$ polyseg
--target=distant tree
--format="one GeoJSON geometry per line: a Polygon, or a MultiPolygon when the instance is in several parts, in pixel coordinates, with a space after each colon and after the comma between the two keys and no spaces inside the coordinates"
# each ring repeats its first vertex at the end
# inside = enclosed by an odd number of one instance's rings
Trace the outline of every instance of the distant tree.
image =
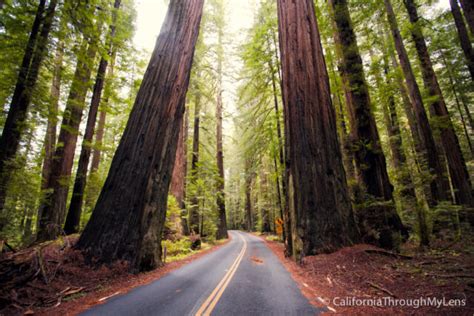
{"type": "MultiPolygon", "coordinates": [[[[459,38],[462,50],[463,50],[466,61],[467,66],[469,70],[472,79],[474,82],[474,51],[472,45],[470,41],[468,32],[461,13],[457,0],[449,0],[450,6],[451,6],[451,10],[458,33],[459,38]]],[[[472,11],[470,15],[467,16],[472,20],[472,11]]]]}
{"type": "Polygon", "coordinates": [[[411,25],[411,32],[421,66],[421,70],[424,84],[429,94],[430,98],[429,104],[431,113],[438,121],[437,127],[440,131],[441,142],[447,159],[451,181],[455,194],[457,204],[474,205],[474,200],[472,196],[472,189],[465,161],[460,148],[459,141],[454,129],[445,101],[443,94],[439,85],[436,73],[434,71],[430,56],[421,27],[416,5],[415,0],[404,0],[405,6],[408,12],[411,25]]]}
{"type": "Polygon", "coordinates": [[[431,173],[433,174],[433,178],[430,182],[431,193],[429,197],[430,204],[433,205],[438,201],[447,200],[449,188],[444,180],[446,176],[443,172],[442,162],[440,160],[439,154],[434,141],[433,134],[424,105],[420,90],[413,72],[409,58],[402,39],[394,11],[390,0],[384,0],[388,21],[400,63],[405,79],[410,98],[411,104],[413,108],[413,115],[416,120],[418,145],[420,148],[420,152],[427,163],[431,173]]]}
{"type": "Polygon", "coordinates": [[[119,9],[122,0],[115,0],[112,12],[112,23],[111,23],[106,46],[106,56],[101,57],[97,71],[91,102],[89,109],[87,122],[82,144],[82,146],[73,189],[72,196],[63,231],[67,234],[77,233],[79,230],[80,221],[83,205],[84,193],[87,181],[87,174],[90,157],[92,150],[91,146],[95,128],[97,115],[102,96],[107,69],[110,59],[114,53],[113,41],[116,31],[117,10],[119,9]]]}
{"type": "MultiPolygon", "coordinates": [[[[46,0],[40,0],[38,6],[36,14],[24,53],[15,88],[10,104],[7,117],[0,140],[0,211],[3,211],[8,184],[11,178],[13,170],[9,165],[9,161],[15,156],[19,146],[29,107],[31,102],[32,94],[36,84],[42,62],[47,52],[47,46],[48,40],[56,10],[57,0],[51,0],[46,8],[46,0]]],[[[2,230],[4,223],[0,223],[0,231],[2,230]]]]}

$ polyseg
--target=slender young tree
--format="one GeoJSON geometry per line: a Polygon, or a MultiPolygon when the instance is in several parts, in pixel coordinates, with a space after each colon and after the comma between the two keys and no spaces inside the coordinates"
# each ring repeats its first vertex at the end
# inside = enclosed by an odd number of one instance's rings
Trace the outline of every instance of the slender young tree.
{"type": "MultiPolygon", "coordinates": [[[[25,50],[19,72],[17,80],[0,141],[0,211],[3,211],[6,196],[7,188],[13,172],[13,168],[9,165],[9,161],[16,155],[21,138],[23,129],[31,101],[33,91],[36,85],[40,68],[43,60],[47,52],[47,46],[48,40],[56,10],[57,0],[51,0],[46,10],[46,0],[40,0],[36,14],[25,50]]],[[[0,222],[0,232],[4,225],[0,222]]]]}
{"type": "Polygon", "coordinates": [[[292,250],[294,258],[299,259],[303,256],[332,251],[356,241],[358,237],[348,191],[337,134],[335,114],[331,102],[328,77],[315,14],[314,4],[312,0],[293,1],[289,0],[278,0],[278,17],[282,71],[282,90],[286,119],[288,125],[289,167],[290,171],[289,186],[289,207],[292,218],[292,250]]]}
{"type": "Polygon", "coordinates": [[[152,270],[161,263],[161,237],[166,214],[168,192],[175,158],[179,132],[185,108],[185,100],[196,41],[198,36],[203,4],[203,0],[171,0],[166,17],[123,135],[112,162],[108,176],[91,217],[76,246],[89,258],[94,258],[100,262],[110,262],[120,259],[129,261],[132,271],[152,270]]]}
{"type": "Polygon", "coordinates": [[[440,136],[448,164],[451,182],[455,192],[456,203],[467,205],[474,205],[474,201],[472,197],[472,189],[465,161],[460,148],[459,141],[454,129],[436,74],[434,71],[428,49],[422,31],[416,5],[415,0],[404,0],[405,6],[408,12],[412,27],[410,28],[413,41],[414,41],[419,61],[421,65],[421,69],[424,85],[430,96],[430,108],[432,113],[439,121],[440,136]]]}
{"type": "Polygon", "coordinates": [[[458,34],[460,42],[461,47],[463,51],[466,61],[467,66],[469,70],[472,79],[474,82],[474,51],[471,44],[466,26],[464,22],[462,14],[458,4],[457,0],[449,0],[450,5],[455,24],[458,34]]]}
{"type": "Polygon", "coordinates": [[[104,139],[106,121],[107,113],[107,107],[109,103],[110,95],[110,91],[114,74],[116,54],[115,49],[110,59],[110,64],[108,70],[104,97],[99,109],[99,119],[97,123],[96,129],[94,133],[95,137],[95,142],[92,153],[92,159],[91,163],[90,174],[92,174],[98,171],[102,155],[103,137],[104,139]]]}
{"type": "Polygon", "coordinates": [[[117,10],[119,9],[122,0],[115,0],[112,15],[112,21],[109,32],[107,46],[107,55],[101,57],[97,71],[91,102],[89,109],[88,116],[78,165],[71,200],[64,227],[64,232],[67,234],[77,233],[79,229],[83,203],[84,192],[87,181],[87,172],[92,149],[91,146],[95,128],[97,115],[101,99],[109,60],[113,54],[113,41],[116,31],[117,10]]]}
{"type": "Polygon", "coordinates": [[[428,119],[424,106],[420,90],[415,78],[407,52],[403,43],[394,11],[390,0],[384,0],[388,21],[400,63],[405,79],[410,98],[411,103],[418,130],[417,132],[419,141],[419,145],[430,170],[430,173],[434,175],[430,183],[431,193],[429,197],[430,205],[434,205],[437,201],[446,200],[449,189],[443,180],[445,176],[443,173],[442,163],[439,159],[438,151],[435,144],[432,131],[428,119]]]}

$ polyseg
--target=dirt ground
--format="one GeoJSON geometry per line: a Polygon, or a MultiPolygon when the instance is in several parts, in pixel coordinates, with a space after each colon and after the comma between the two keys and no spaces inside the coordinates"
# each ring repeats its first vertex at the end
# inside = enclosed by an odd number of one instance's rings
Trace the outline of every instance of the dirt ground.
{"type": "Polygon", "coordinates": [[[16,253],[3,254],[0,258],[0,315],[75,315],[89,308],[94,305],[103,303],[109,297],[127,292],[134,288],[151,282],[158,279],[172,271],[224,245],[225,242],[194,254],[184,259],[165,264],[156,270],[135,275],[128,272],[128,266],[121,261],[111,266],[104,266],[93,268],[85,264],[82,254],[71,247],[78,238],[68,238],[67,243],[52,242],[33,248],[25,249],[16,253]],[[15,272],[11,268],[13,263],[15,272]]]}
{"type": "Polygon", "coordinates": [[[472,239],[460,241],[455,244],[438,244],[431,250],[418,254],[413,245],[407,243],[402,252],[407,255],[399,255],[365,244],[344,248],[334,253],[305,257],[301,265],[284,256],[284,246],[281,242],[271,241],[261,236],[290,272],[299,285],[304,295],[316,306],[326,308],[327,313],[358,315],[377,314],[394,315],[474,315],[474,256],[471,248],[465,245],[474,245],[472,239]],[[432,305],[435,298],[440,306],[415,306],[418,305],[432,305]]]}

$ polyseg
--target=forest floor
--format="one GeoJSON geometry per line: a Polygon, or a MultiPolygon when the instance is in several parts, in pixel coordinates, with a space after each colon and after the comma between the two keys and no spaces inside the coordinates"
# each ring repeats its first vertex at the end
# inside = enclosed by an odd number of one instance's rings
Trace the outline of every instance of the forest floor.
{"type": "Polygon", "coordinates": [[[426,315],[474,315],[474,236],[465,236],[457,242],[434,241],[429,251],[419,252],[416,246],[408,242],[402,249],[402,256],[368,245],[362,244],[344,248],[334,253],[305,257],[301,265],[284,256],[284,245],[273,236],[260,236],[280,259],[311,303],[319,307],[326,306],[328,313],[332,312],[355,315],[379,314],[426,315]],[[424,304],[430,304],[429,299],[445,300],[442,304],[449,304],[450,298],[452,306],[425,306],[415,307],[417,302],[423,304],[420,298],[425,299],[424,304]],[[353,306],[360,304],[365,306],[353,306]]]}
{"type": "Polygon", "coordinates": [[[80,251],[76,250],[72,247],[77,240],[77,236],[38,245],[14,253],[0,254],[0,315],[75,315],[97,304],[105,302],[107,298],[127,292],[134,288],[154,281],[190,262],[224,245],[228,240],[211,245],[203,244],[201,250],[189,253],[186,257],[180,256],[173,261],[165,263],[162,267],[149,272],[137,274],[130,274],[127,265],[121,261],[111,266],[91,267],[85,264],[84,259],[80,251]]]}

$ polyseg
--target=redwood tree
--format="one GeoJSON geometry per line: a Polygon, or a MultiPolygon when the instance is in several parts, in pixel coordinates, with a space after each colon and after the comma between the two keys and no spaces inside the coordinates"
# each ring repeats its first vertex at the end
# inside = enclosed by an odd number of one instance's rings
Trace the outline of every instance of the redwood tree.
{"type": "Polygon", "coordinates": [[[420,141],[417,145],[420,149],[433,177],[430,181],[430,186],[431,196],[428,198],[431,205],[435,205],[437,201],[446,200],[449,189],[443,180],[446,176],[443,172],[442,163],[440,160],[426,112],[420,90],[413,72],[410,61],[401,36],[395,14],[390,0],[384,0],[388,21],[402,70],[405,78],[406,84],[409,94],[415,120],[417,124],[417,139],[420,141]]]}
{"type": "Polygon", "coordinates": [[[94,258],[100,262],[110,262],[120,259],[129,261],[133,271],[153,269],[161,263],[161,237],[166,214],[168,192],[175,158],[179,132],[185,107],[185,100],[196,41],[198,36],[203,4],[203,0],[171,0],[167,14],[125,130],[112,162],[109,173],[90,220],[79,240],[77,246],[89,259],[94,258]]]}
{"type": "MultiPolygon", "coordinates": [[[[366,192],[373,198],[393,202],[392,187],[388,176],[385,157],[380,144],[380,140],[375,121],[371,108],[371,103],[362,63],[346,0],[330,0],[329,3],[333,12],[336,36],[336,44],[340,45],[341,59],[340,70],[344,79],[344,83],[348,85],[346,96],[351,130],[352,145],[358,176],[366,192]]],[[[370,219],[366,219],[368,226],[362,232],[374,230],[378,232],[378,237],[373,242],[387,248],[396,248],[398,244],[391,234],[400,234],[402,227],[401,221],[393,204],[386,206],[380,206],[371,211],[363,205],[357,214],[365,218],[367,214],[362,213],[371,212],[370,219]]]]}
{"type": "MultiPolygon", "coordinates": [[[[194,122],[193,133],[192,150],[191,169],[190,173],[191,177],[191,181],[195,182],[197,179],[199,158],[200,136],[200,122],[201,100],[201,94],[197,85],[196,88],[194,110],[194,122]]],[[[199,200],[196,192],[194,192],[190,199],[189,214],[189,227],[190,233],[195,234],[199,234],[199,200]]],[[[197,82],[199,78],[199,72],[197,72],[196,81],[197,82]]]]}
{"type": "Polygon", "coordinates": [[[77,63],[66,106],[64,113],[60,131],[48,181],[47,188],[50,192],[47,192],[40,208],[39,221],[37,236],[37,241],[42,241],[54,239],[61,233],[64,220],[66,213],[66,205],[69,188],[69,178],[71,175],[74,159],[76,144],[78,136],[80,123],[82,118],[84,105],[89,85],[91,70],[89,63],[94,60],[97,49],[97,43],[92,42],[88,46],[86,41],[83,41],[82,48],[77,63]]]}
{"type": "Polygon", "coordinates": [[[444,98],[435,72],[434,71],[429,53],[421,28],[415,0],[404,0],[405,6],[408,12],[410,21],[412,25],[410,29],[417,53],[421,66],[421,70],[424,84],[430,96],[430,108],[432,113],[439,121],[440,136],[448,164],[451,182],[455,192],[456,202],[457,204],[473,205],[472,190],[468,172],[460,147],[458,138],[454,130],[444,98]]]}
{"type": "Polygon", "coordinates": [[[89,109],[87,122],[82,144],[82,146],[73,189],[72,196],[64,228],[66,234],[78,233],[82,209],[84,192],[87,180],[87,172],[92,149],[91,145],[95,127],[97,115],[102,95],[108,63],[113,53],[113,47],[112,42],[115,35],[117,12],[120,6],[121,0],[115,0],[114,7],[112,14],[112,24],[110,25],[109,38],[106,46],[108,47],[107,56],[103,56],[100,60],[96,76],[91,103],[89,109]]]}
{"type": "Polygon", "coordinates": [[[470,42],[469,35],[460,10],[457,0],[449,0],[451,8],[451,10],[454,20],[456,28],[457,29],[461,47],[462,48],[471,77],[474,82],[474,51],[470,42]]]}
{"type": "MultiPolygon", "coordinates": [[[[222,65],[224,56],[222,40],[223,34],[223,26],[218,24],[218,31],[217,38],[218,36],[217,53],[217,62],[218,90],[216,104],[216,158],[219,177],[217,185],[217,200],[218,214],[219,218],[218,221],[216,239],[228,238],[226,217],[225,194],[224,189],[225,183],[224,172],[223,149],[223,116],[222,83],[222,65]]],[[[222,14],[224,13],[221,2],[219,5],[218,12],[222,14]]]]}
{"type": "Polygon", "coordinates": [[[460,0],[460,1],[464,14],[465,17],[472,35],[474,36],[474,2],[471,0],[460,0]]]}
{"type": "Polygon", "coordinates": [[[278,0],[278,17],[282,71],[282,92],[289,138],[287,142],[289,147],[289,202],[290,214],[294,215],[292,219],[292,241],[293,255],[297,258],[324,252],[329,252],[350,244],[357,239],[358,232],[355,226],[337,134],[335,114],[331,101],[328,77],[315,14],[314,4],[312,0],[293,1],[289,0],[278,0]]]}
{"type": "MultiPolygon", "coordinates": [[[[13,169],[9,166],[9,162],[15,155],[18,149],[32,96],[42,62],[47,52],[47,46],[49,34],[52,26],[57,4],[57,0],[51,0],[45,12],[46,0],[40,0],[36,14],[25,50],[23,57],[14,91],[0,141],[0,211],[2,211],[4,206],[6,195],[7,187],[12,175],[13,169]]],[[[2,223],[0,223],[0,231],[2,228],[2,223]]]]}
{"type": "MultiPolygon", "coordinates": [[[[185,208],[185,190],[186,186],[187,164],[187,149],[188,127],[188,111],[185,111],[185,116],[184,121],[180,128],[179,136],[172,176],[170,187],[170,192],[175,198],[178,204],[179,208],[183,211],[185,208]]],[[[182,215],[182,219],[181,221],[184,234],[189,234],[187,219],[182,215]]]]}

